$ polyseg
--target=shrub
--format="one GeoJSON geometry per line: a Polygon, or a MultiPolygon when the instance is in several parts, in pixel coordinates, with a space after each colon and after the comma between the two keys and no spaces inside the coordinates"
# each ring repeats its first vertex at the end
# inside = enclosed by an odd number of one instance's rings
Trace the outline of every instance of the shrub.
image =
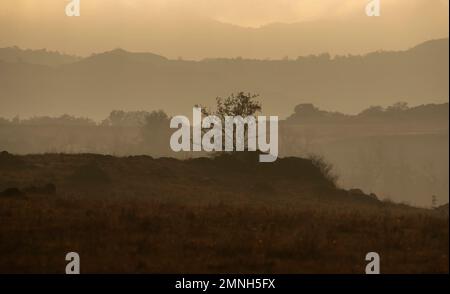
{"type": "Polygon", "coordinates": [[[318,155],[314,154],[308,155],[308,159],[312,162],[315,167],[317,167],[325,179],[331,183],[334,187],[337,187],[338,176],[334,171],[334,167],[330,163],[325,160],[323,156],[318,155]]]}

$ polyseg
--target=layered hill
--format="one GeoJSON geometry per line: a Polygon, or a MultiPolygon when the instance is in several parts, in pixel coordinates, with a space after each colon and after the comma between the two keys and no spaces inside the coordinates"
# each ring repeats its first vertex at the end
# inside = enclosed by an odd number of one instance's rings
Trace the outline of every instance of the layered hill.
{"type": "Polygon", "coordinates": [[[59,66],[65,64],[72,63],[80,60],[82,58],[72,55],[62,54],[56,51],[49,51],[45,49],[36,50],[26,49],[22,49],[18,47],[6,47],[4,48],[0,48],[0,61],[24,63],[52,66],[59,66]]]}
{"type": "Polygon", "coordinates": [[[119,49],[91,56],[76,62],[65,64],[56,68],[43,65],[18,62],[0,61],[0,117],[44,115],[57,116],[64,113],[102,119],[113,109],[136,110],[164,109],[170,114],[190,114],[193,105],[200,104],[210,106],[216,96],[226,96],[233,92],[242,90],[260,94],[264,112],[286,117],[297,104],[304,102],[313,103],[319,107],[349,113],[358,112],[370,105],[390,105],[399,101],[405,101],[411,104],[435,103],[448,101],[448,38],[426,42],[406,51],[388,52],[376,52],[361,56],[338,56],[333,58],[326,54],[288,60],[210,59],[199,61],[172,60],[150,53],[132,53],[119,49]]]}

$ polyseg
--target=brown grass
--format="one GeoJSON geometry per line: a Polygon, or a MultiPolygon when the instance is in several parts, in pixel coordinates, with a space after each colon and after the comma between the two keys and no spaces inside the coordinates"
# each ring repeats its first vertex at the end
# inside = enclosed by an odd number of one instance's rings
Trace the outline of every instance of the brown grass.
{"type": "MultiPolygon", "coordinates": [[[[177,161],[130,158],[104,158],[98,163],[111,179],[109,184],[77,186],[69,181],[78,167],[93,159],[80,156],[47,155],[25,158],[34,168],[22,170],[0,170],[0,188],[14,183],[19,186],[51,180],[57,184],[57,195],[28,195],[23,198],[0,198],[0,273],[63,273],[65,268],[65,254],[70,251],[79,252],[81,259],[81,272],[86,273],[106,272],[111,273],[364,273],[366,252],[375,251],[381,255],[381,272],[386,273],[449,273],[448,259],[448,216],[421,209],[381,202],[377,204],[355,201],[343,197],[342,191],[328,188],[319,191],[299,178],[267,181],[269,192],[247,190],[232,182],[228,185],[214,183],[217,176],[200,172],[211,167],[202,163],[182,163],[177,161]],[[184,166],[185,177],[179,175],[174,166],[184,166]]],[[[220,174],[224,183],[237,180],[233,175],[220,174]]],[[[262,178],[251,178],[247,181],[261,182],[262,178]]]]}

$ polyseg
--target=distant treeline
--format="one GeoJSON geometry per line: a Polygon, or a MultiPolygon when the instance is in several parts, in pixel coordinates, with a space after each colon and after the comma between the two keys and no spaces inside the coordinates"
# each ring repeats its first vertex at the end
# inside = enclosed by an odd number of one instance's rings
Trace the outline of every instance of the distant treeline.
{"type": "Polygon", "coordinates": [[[448,103],[436,104],[429,104],[412,107],[409,107],[406,102],[399,102],[385,108],[380,106],[373,106],[366,109],[356,115],[348,115],[337,112],[332,112],[321,110],[316,107],[312,104],[300,104],[295,107],[294,113],[285,120],[290,123],[306,122],[337,123],[342,122],[346,123],[377,122],[383,123],[396,121],[400,122],[405,121],[444,120],[448,120],[449,116],[449,110],[448,103]]]}
{"type": "Polygon", "coordinates": [[[64,54],[57,51],[50,51],[46,49],[40,49],[36,50],[28,49],[22,49],[16,46],[12,47],[0,48],[0,60],[8,62],[23,62],[27,63],[43,65],[52,66],[59,66],[65,64],[72,63],[81,60],[81,58],[76,56],[64,54]]]}
{"type": "MultiPolygon", "coordinates": [[[[344,114],[339,112],[334,112],[322,110],[316,107],[312,104],[300,104],[295,107],[294,113],[285,120],[286,123],[359,123],[368,122],[372,123],[376,122],[383,123],[389,122],[422,121],[435,121],[448,120],[449,116],[449,103],[420,105],[410,108],[406,102],[399,102],[387,107],[372,106],[355,115],[344,114]]],[[[151,111],[131,111],[113,110],[107,118],[99,122],[97,122],[89,118],[71,116],[66,114],[58,117],[41,116],[24,119],[17,117],[11,119],[7,119],[0,117],[0,126],[11,125],[44,126],[72,126],[133,127],[137,127],[154,124],[161,126],[165,124],[168,126],[170,118],[163,110],[151,111]]]]}
{"type": "Polygon", "coordinates": [[[136,127],[155,122],[159,123],[163,121],[170,121],[168,116],[163,110],[147,112],[149,111],[130,111],[126,112],[121,110],[113,110],[108,117],[100,122],[97,122],[89,118],[77,117],[65,114],[58,117],[40,116],[25,119],[21,119],[18,116],[10,120],[0,117],[0,125],[16,125],[39,126],[90,126],[88,127],[96,126],[109,127],[107,126],[116,127],[136,127]]]}

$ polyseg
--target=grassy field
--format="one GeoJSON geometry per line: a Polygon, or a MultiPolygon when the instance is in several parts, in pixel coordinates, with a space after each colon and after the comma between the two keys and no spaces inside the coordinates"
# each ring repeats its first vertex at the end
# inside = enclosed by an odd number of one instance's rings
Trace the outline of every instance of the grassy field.
{"type": "Polygon", "coordinates": [[[448,213],[410,207],[376,200],[366,195],[355,195],[337,188],[310,160],[290,158],[278,160],[276,164],[264,166],[231,158],[221,159],[202,159],[183,161],[145,157],[118,158],[94,155],[45,155],[15,156],[4,154],[0,156],[0,191],[10,188],[18,188],[16,192],[4,192],[0,198],[0,273],[64,273],[66,253],[72,251],[80,253],[81,273],[348,273],[364,273],[366,252],[375,251],[381,255],[381,273],[448,273],[449,230],[448,213]],[[51,182],[56,188],[56,192],[40,188],[51,182]]]}

